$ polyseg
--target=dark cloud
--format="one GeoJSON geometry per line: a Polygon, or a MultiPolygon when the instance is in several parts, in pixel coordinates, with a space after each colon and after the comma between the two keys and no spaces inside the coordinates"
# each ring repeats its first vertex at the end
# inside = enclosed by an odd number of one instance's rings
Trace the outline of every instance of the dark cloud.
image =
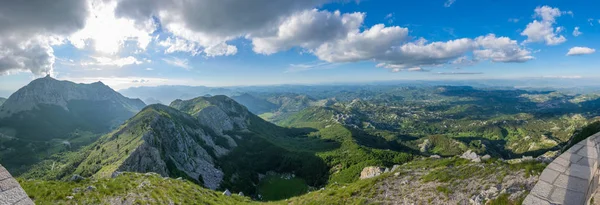
{"type": "Polygon", "coordinates": [[[35,74],[40,75],[52,72],[52,68],[54,61],[53,49],[50,45],[60,43],[64,37],[80,29],[84,26],[86,18],[88,14],[88,5],[87,1],[79,0],[28,0],[26,1],[2,1],[0,8],[0,74],[6,74],[12,70],[29,71],[35,74]]]}

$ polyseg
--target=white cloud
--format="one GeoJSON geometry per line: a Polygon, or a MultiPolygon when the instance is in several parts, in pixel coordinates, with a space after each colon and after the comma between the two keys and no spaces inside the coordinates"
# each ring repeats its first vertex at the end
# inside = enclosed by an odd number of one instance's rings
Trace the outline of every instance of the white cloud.
{"type": "Polygon", "coordinates": [[[493,34],[488,34],[488,35],[475,38],[476,45],[482,48],[478,50],[473,51],[475,58],[479,60],[489,60],[493,62],[523,62],[528,61],[534,59],[529,50],[520,47],[515,40],[511,40],[510,38],[506,37],[497,37],[493,34]]]}
{"type": "Polygon", "coordinates": [[[568,12],[561,12],[558,8],[554,8],[547,6],[541,6],[543,7],[538,7],[534,10],[535,12],[534,17],[542,20],[535,20],[528,24],[521,34],[523,36],[527,36],[526,43],[533,42],[544,42],[548,45],[557,45],[562,43],[566,41],[566,38],[562,35],[558,34],[564,29],[561,27],[554,28],[556,18],[568,12]]]}
{"type": "Polygon", "coordinates": [[[138,22],[143,22],[152,17],[158,19],[165,31],[169,32],[175,36],[195,43],[204,48],[204,52],[209,56],[226,55],[236,54],[237,50],[233,45],[228,45],[227,41],[246,36],[261,36],[265,33],[270,33],[275,25],[279,25],[282,20],[290,14],[313,8],[327,2],[327,0],[255,0],[251,1],[225,0],[216,1],[210,0],[185,1],[167,0],[121,0],[118,5],[116,11],[117,15],[134,19],[138,22]]]}
{"type": "Polygon", "coordinates": [[[573,31],[572,35],[576,37],[582,34],[583,34],[583,33],[579,31],[579,27],[575,27],[573,31]]]}
{"type": "Polygon", "coordinates": [[[456,0],[448,0],[444,3],[444,7],[449,7],[453,4],[454,4],[456,0]]]}
{"type": "Polygon", "coordinates": [[[357,61],[370,60],[383,55],[390,49],[392,45],[397,45],[407,40],[408,38],[408,29],[396,26],[390,27],[386,27],[382,24],[377,24],[366,30],[361,32],[357,29],[351,32],[344,38],[340,38],[323,44],[316,48],[313,52],[319,59],[330,62],[353,62],[357,61]]]}
{"type": "Polygon", "coordinates": [[[221,43],[219,44],[213,45],[206,48],[204,51],[205,52],[207,56],[213,57],[218,56],[226,56],[233,55],[237,53],[237,48],[236,46],[228,45],[225,43],[221,43]]]}
{"type": "Polygon", "coordinates": [[[76,0],[57,0],[55,1],[3,1],[0,8],[0,75],[2,75],[23,71],[27,71],[37,75],[53,74],[55,58],[52,46],[62,44],[65,37],[83,27],[88,8],[84,1],[76,0]]]}
{"type": "Polygon", "coordinates": [[[142,64],[143,62],[139,60],[132,56],[121,58],[102,57],[104,56],[101,57],[90,57],[95,60],[94,61],[84,62],[81,63],[82,66],[111,66],[122,67],[128,65],[138,64],[142,64]]]}
{"type": "Polygon", "coordinates": [[[126,41],[136,41],[138,48],[144,50],[152,39],[151,34],[156,28],[152,19],[147,19],[142,23],[137,23],[133,20],[125,18],[119,18],[115,16],[115,9],[117,5],[117,1],[97,0],[90,0],[89,5],[91,11],[85,23],[85,27],[73,34],[68,38],[72,45],[80,49],[88,47],[92,47],[97,51],[107,54],[116,54],[124,46],[126,41]]]}
{"type": "Polygon", "coordinates": [[[174,57],[172,58],[163,58],[162,60],[168,64],[172,65],[173,66],[180,67],[188,70],[192,68],[189,64],[188,60],[187,59],[183,59],[174,57]]]}
{"type": "Polygon", "coordinates": [[[569,56],[580,55],[584,55],[591,54],[595,52],[595,49],[594,49],[587,47],[574,47],[570,49],[569,49],[568,53],[565,55],[569,56]]]}
{"type": "Polygon", "coordinates": [[[542,78],[549,78],[564,79],[579,79],[584,77],[577,75],[573,75],[571,76],[542,76],[542,78]]]}
{"type": "Polygon", "coordinates": [[[318,62],[314,63],[300,64],[290,64],[288,68],[285,72],[288,73],[295,72],[299,72],[311,70],[322,69],[329,69],[334,68],[340,64],[340,63],[319,62],[318,62]]]}
{"type": "Polygon", "coordinates": [[[64,76],[57,79],[63,80],[67,80],[78,83],[87,83],[102,82],[112,88],[117,90],[135,86],[140,86],[143,82],[143,86],[173,85],[193,84],[193,81],[180,79],[155,78],[151,77],[141,77],[137,76],[123,77],[118,76],[96,77],[80,77],[64,76]]]}
{"type": "Polygon", "coordinates": [[[317,47],[325,42],[345,37],[351,30],[357,30],[362,23],[365,15],[364,13],[359,13],[341,14],[338,10],[332,13],[327,11],[319,11],[314,9],[301,12],[291,16],[285,20],[276,28],[276,32],[270,35],[261,36],[252,38],[253,50],[258,53],[265,54],[270,54],[289,49],[296,46],[312,49],[317,47]]]}
{"type": "Polygon", "coordinates": [[[166,39],[166,40],[158,42],[158,45],[168,48],[163,52],[166,54],[178,52],[185,52],[189,53],[193,56],[194,56],[202,52],[200,45],[194,42],[188,41],[184,39],[178,38],[172,38],[170,37],[166,39]]]}
{"type": "Polygon", "coordinates": [[[508,20],[509,22],[518,23],[520,20],[521,19],[515,18],[509,18],[508,20]]]}

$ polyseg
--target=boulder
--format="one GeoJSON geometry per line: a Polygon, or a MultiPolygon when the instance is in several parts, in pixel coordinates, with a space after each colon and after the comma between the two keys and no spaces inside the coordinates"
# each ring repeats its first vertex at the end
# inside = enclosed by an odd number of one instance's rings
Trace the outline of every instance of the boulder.
{"type": "Polygon", "coordinates": [[[77,182],[84,180],[85,178],[77,174],[74,174],[70,179],[70,181],[77,182]]]}
{"type": "Polygon", "coordinates": [[[244,196],[244,193],[243,192],[239,192],[238,195],[240,196],[244,196]]]}
{"type": "Polygon", "coordinates": [[[400,165],[393,165],[392,170],[391,168],[391,172],[393,172],[397,170],[399,167],[400,169],[400,165]]]}
{"type": "Polygon", "coordinates": [[[435,159],[439,159],[442,157],[438,155],[431,155],[430,158],[435,159]]]}
{"type": "Polygon", "coordinates": [[[368,166],[370,167],[366,167],[361,171],[360,178],[361,179],[365,179],[375,177],[381,175],[383,172],[384,174],[385,169],[380,167],[372,166],[368,166]]]}
{"type": "Polygon", "coordinates": [[[481,160],[485,160],[483,161],[491,159],[491,156],[487,154],[483,156],[482,155],[481,160]]]}
{"type": "Polygon", "coordinates": [[[115,178],[122,174],[122,172],[116,171],[115,171],[111,174],[111,178],[115,178]]]}
{"type": "Polygon", "coordinates": [[[227,196],[231,196],[231,192],[227,189],[223,192],[223,195],[227,196]]]}
{"type": "Polygon", "coordinates": [[[96,187],[91,185],[87,187],[86,190],[88,191],[92,191],[96,190],[96,187]]]}
{"type": "Polygon", "coordinates": [[[463,153],[460,157],[461,158],[469,160],[473,162],[481,162],[481,160],[479,156],[480,155],[476,155],[478,154],[470,150],[467,150],[467,151],[463,153]]]}

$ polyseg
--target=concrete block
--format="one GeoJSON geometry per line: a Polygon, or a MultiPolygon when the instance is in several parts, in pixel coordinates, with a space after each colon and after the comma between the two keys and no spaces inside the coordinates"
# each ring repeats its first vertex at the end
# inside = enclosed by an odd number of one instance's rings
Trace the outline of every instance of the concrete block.
{"type": "Polygon", "coordinates": [[[22,200],[28,198],[28,196],[22,189],[18,188],[14,188],[0,193],[0,205],[9,204],[13,204],[22,200]]]}
{"type": "Polygon", "coordinates": [[[565,173],[565,174],[583,179],[589,180],[593,177],[594,167],[593,165],[588,165],[572,164],[567,170],[565,173]]]}
{"type": "Polygon", "coordinates": [[[538,182],[531,191],[530,194],[532,194],[538,197],[543,198],[547,198],[549,197],[551,192],[552,192],[553,186],[552,184],[544,182],[545,181],[538,181],[538,182]]]}
{"type": "Polygon", "coordinates": [[[13,178],[6,178],[8,179],[1,180],[0,183],[0,191],[5,191],[11,189],[15,187],[19,187],[20,186],[18,182],[13,178]]]}
{"type": "Polygon", "coordinates": [[[571,190],[555,187],[550,197],[550,202],[553,203],[561,204],[566,205],[580,205],[585,204],[586,199],[585,198],[585,193],[575,192],[571,190]]]}
{"type": "Polygon", "coordinates": [[[567,170],[567,167],[561,165],[557,163],[553,163],[555,162],[551,163],[547,166],[547,170],[549,168],[558,172],[563,173],[567,170]]]}
{"type": "Polygon", "coordinates": [[[539,178],[540,182],[539,180],[538,184],[542,182],[548,182],[546,183],[552,184],[559,175],[560,173],[554,170],[550,169],[544,169],[539,178]]]}
{"type": "Polygon", "coordinates": [[[550,205],[550,203],[549,202],[532,195],[528,195],[524,200],[522,204],[525,205],[550,205]]]}
{"type": "Polygon", "coordinates": [[[589,185],[589,180],[587,180],[579,178],[562,174],[557,177],[557,178],[553,184],[554,186],[558,188],[562,188],[578,192],[585,193],[587,192],[589,185]]]}

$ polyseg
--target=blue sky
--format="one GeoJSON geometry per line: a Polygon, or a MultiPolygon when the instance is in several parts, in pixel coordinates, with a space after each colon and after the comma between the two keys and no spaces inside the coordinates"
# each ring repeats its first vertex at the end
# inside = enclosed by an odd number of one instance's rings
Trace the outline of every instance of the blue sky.
{"type": "Polygon", "coordinates": [[[595,52],[600,40],[600,2],[590,1],[531,0],[525,1],[469,0],[388,1],[378,0],[344,1],[311,0],[209,1],[186,2],[177,0],[157,1],[124,0],[114,1],[95,1],[64,0],[44,2],[40,4],[65,4],[60,6],[30,5],[26,2],[7,3],[0,12],[13,17],[0,20],[0,35],[0,96],[7,96],[36,77],[49,74],[59,79],[85,83],[101,81],[116,89],[138,86],[150,86],[170,84],[219,86],[281,84],[311,84],[397,80],[522,78],[529,77],[562,78],[598,78],[600,60],[595,52]],[[30,16],[11,12],[11,6],[32,8],[30,16]],[[61,12],[51,11],[36,12],[35,8],[49,8],[59,7],[61,12]]]}

